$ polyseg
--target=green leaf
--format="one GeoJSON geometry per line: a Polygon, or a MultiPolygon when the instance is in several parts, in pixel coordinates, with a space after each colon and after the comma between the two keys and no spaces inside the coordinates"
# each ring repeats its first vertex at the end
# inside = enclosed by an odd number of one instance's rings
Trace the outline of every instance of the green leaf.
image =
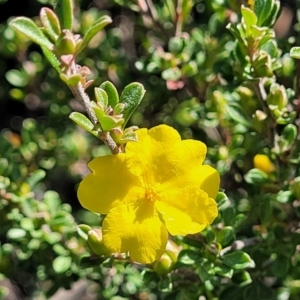
{"type": "Polygon", "coordinates": [[[56,5],[55,10],[60,21],[60,22],[62,29],[67,29],[72,30],[73,24],[73,0],[58,0],[56,5]]]}
{"type": "Polygon", "coordinates": [[[123,112],[124,121],[123,128],[124,128],[129,119],[132,114],[140,104],[145,93],[145,90],[142,84],[134,82],[126,86],[122,93],[120,98],[120,102],[125,104],[125,108],[123,112]]]}
{"type": "Polygon", "coordinates": [[[82,51],[88,44],[98,32],[104,28],[104,27],[112,22],[112,19],[108,16],[103,16],[93,24],[88,30],[84,36],[82,41],[79,45],[78,49],[76,49],[77,54],[78,53],[82,51]]]}
{"type": "Polygon", "coordinates": [[[27,74],[18,70],[12,69],[10,69],[10,70],[6,72],[5,76],[8,82],[12,85],[18,87],[23,87],[27,86],[28,82],[29,82],[29,78],[27,74]]]}
{"type": "Polygon", "coordinates": [[[230,226],[226,226],[221,229],[216,231],[216,236],[218,244],[219,243],[223,246],[225,246],[229,244],[234,238],[235,236],[233,228],[230,226]]]}
{"type": "Polygon", "coordinates": [[[27,182],[31,189],[33,189],[41,180],[45,178],[46,174],[47,173],[43,170],[37,170],[33,172],[27,180],[27,182]]]}
{"type": "Polygon", "coordinates": [[[61,32],[60,24],[58,18],[54,12],[50,9],[45,7],[43,7],[40,12],[40,18],[44,29],[49,36],[52,40],[54,42],[57,40],[61,32]]]}
{"type": "Polygon", "coordinates": [[[204,258],[205,259],[201,259],[200,265],[197,269],[196,271],[198,274],[202,282],[204,282],[213,278],[215,274],[214,265],[213,263],[204,258]]]}
{"type": "Polygon", "coordinates": [[[216,199],[215,199],[219,208],[221,206],[228,200],[228,198],[226,194],[222,192],[218,192],[216,199]]]}
{"type": "Polygon", "coordinates": [[[98,134],[96,130],[94,130],[94,126],[90,120],[85,116],[83,114],[76,112],[74,112],[70,114],[69,118],[75,122],[76,124],[80,126],[87,131],[97,137],[98,137],[98,134]]]}
{"type": "Polygon", "coordinates": [[[275,58],[277,54],[278,50],[278,48],[276,42],[273,40],[268,40],[270,41],[266,41],[260,48],[262,48],[260,49],[265,51],[273,58],[275,58]]]}
{"type": "Polygon", "coordinates": [[[179,262],[184,265],[192,265],[199,261],[200,258],[198,253],[194,251],[186,249],[184,250],[183,250],[179,253],[178,262],[179,262]]]}
{"type": "Polygon", "coordinates": [[[214,267],[215,273],[218,274],[223,277],[228,278],[232,278],[233,272],[234,272],[232,268],[229,268],[229,267],[225,265],[222,265],[218,266],[218,265],[214,267]]]}
{"type": "Polygon", "coordinates": [[[105,90],[101,88],[95,88],[94,91],[97,103],[100,104],[101,107],[104,111],[107,108],[108,104],[108,96],[105,90]]]}
{"type": "Polygon", "coordinates": [[[264,172],[258,169],[254,168],[253,168],[246,173],[244,177],[246,182],[252,184],[260,184],[269,182],[269,180],[268,175],[264,172]]]}
{"type": "Polygon", "coordinates": [[[25,230],[29,232],[31,232],[35,228],[34,224],[33,219],[24,217],[24,218],[21,219],[20,223],[20,227],[25,230]]]}
{"type": "Polygon", "coordinates": [[[255,14],[257,15],[258,19],[257,25],[260,26],[266,26],[271,27],[275,23],[280,7],[280,2],[277,0],[255,0],[254,9],[255,14]]]}
{"type": "Polygon", "coordinates": [[[241,9],[241,13],[243,17],[246,27],[246,34],[249,36],[251,33],[251,26],[256,25],[257,23],[257,17],[253,11],[250,8],[242,6],[241,9]]]}
{"type": "Polygon", "coordinates": [[[77,74],[67,75],[64,73],[60,73],[60,76],[59,76],[61,80],[65,82],[67,85],[71,87],[75,87],[82,79],[82,75],[81,74],[77,74]]]}
{"type": "Polygon", "coordinates": [[[253,127],[249,118],[242,109],[239,104],[235,103],[228,103],[228,105],[226,105],[226,110],[230,117],[237,122],[242,124],[250,128],[253,127]]]}
{"type": "Polygon", "coordinates": [[[252,281],[251,275],[247,271],[243,270],[244,271],[237,272],[233,275],[232,280],[233,283],[240,286],[245,286],[251,283],[252,281]]]}
{"type": "Polygon", "coordinates": [[[272,213],[273,209],[271,199],[266,194],[266,196],[261,198],[259,205],[258,213],[260,220],[262,224],[267,224],[270,220],[272,213]]]}
{"type": "Polygon", "coordinates": [[[191,77],[197,74],[198,72],[198,68],[196,62],[192,60],[187,63],[183,65],[181,71],[182,71],[182,75],[186,77],[191,77]]]}
{"type": "Polygon", "coordinates": [[[278,255],[275,260],[272,264],[271,268],[276,278],[285,278],[288,274],[290,267],[290,257],[286,257],[282,255],[278,255]]]}
{"type": "Polygon", "coordinates": [[[182,74],[180,69],[177,67],[173,67],[164,70],[161,75],[164,80],[171,80],[175,81],[179,80],[182,74]]]}
{"type": "MultiPolygon", "coordinates": [[[[284,191],[282,190],[278,192],[276,196],[276,201],[278,201],[278,202],[283,204],[288,202],[292,200],[293,198],[293,192],[291,191],[284,191]]],[[[295,183],[295,178],[294,181],[295,183]]]]}
{"type": "Polygon", "coordinates": [[[8,168],[9,164],[7,159],[5,158],[0,158],[0,175],[3,175],[4,173],[8,168]]]}
{"type": "Polygon", "coordinates": [[[176,54],[180,54],[182,50],[184,45],[183,38],[181,37],[173,37],[169,40],[168,44],[168,48],[171,53],[176,54]]]}
{"type": "Polygon", "coordinates": [[[26,235],[27,234],[25,230],[20,228],[12,228],[8,230],[7,234],[7,238],[14,240],[18,240],[24,238],[26,235]]]}
{"type": "Polygon", "coordinates": [[[120,103],[116,104],[116,105],[113,110],[114,115],[118,115],[122,113],[125,107],[125,104],[123,103],[120,103]]]}
{"type": "Polygon", "coordinates": [[[51,215],[54,215],[58,210],[61,204],[61,201],[59,196],[57,192],[49,190],[44,194],[44,198],[43,202],[46,204],[51,215]]]}
{"type": "Polygon", "coordinates": [[[77,226],[77,232],[81,238],[83,238],[86,242],[88,239],[88,232],[93,229],[89,226],[85,224],[81,224],[77,226]]]}
{"type": "Polygon", "coordinates": [[[237,270],[241,270],[247,268],[253,268],[255,267],[255,263],[254,262],[248,254],[242,251],[239,250],[234,252],[226,254],[223,257],[223,263],[229,267],[230,267],[237,270]]]}
{"type": "Polygon", "coordinates": [[[226,226],[231,225],[233,224],[235,216],[236,216],[236,211],[234,207],[227,207],[226,209],[222,211],[222,218],[224,222],[224,223],[226,226]]]}
{"type": "Polygon", "coordinates": [[[243,55],[245,56],[247,52],[247,46],[246,48],[247,43],[245,39],[245,33],[243,28],[240,23],[236,25],[232,23],[229,23],[226,27],[237,40],[239,46],[241,51],[242,51],[243,55]]]}
{"type": "Polygon", "coordinates": [[[54,53],[45,47],[41,47],[43,52],[45,56],[48,60],[50,63],[58,73],[61,73],[60,65],[62,64],[60,62],[54,53]]]}
{"type": "Polygon", "coordinates": [[[72,258],[68,256],[59,256],[55,258],[52,264],[54,271],[58,274],[60,274],[66,272],[71,266],[72,262],[72,258]]]}
{"type": "Polygon", "coordinates": [[[17,17],[10,22],[10,25],[15,29],[19,31],[25,35],[34,42],[48,49],[48,50],[52,50],[53,49],[53,45],[44,34],[40,28],[30,19],[25,17],[17,17]]]}
{"type": "Polygon", "coordinates": [[[300,59],[300,47],[292,47],[290,51],[290,56],[293,58],[300,59]]]}
{"type": "MultiPolygon", "coordinates": [[[[172,281],[170,276],[165,276],[161,278],[157,287],[159,291],[161,291],[163,293],[170,293],[172,291],[173,287],[172,281]]],[[[180,298],[182,299],[181,296],[180,298]]]]}
{"type": "Polygon", "coordinates": [[[293,124],[289,124],[287,125],[286,125],[281,134],[280,139],[281,140],[285,143],[287,147],[290,147],[295,141],[297,137],[298,133],[297,127],[293,124]]]}
{"type": "Polygon", "coordinates": [[[254,282],[246,287],[245,288],[243,294],[243,300],[254,300],[258,299],[269,300],[273,300],[274,298],[273,294],[274,294],[272,289],[266,286],[259,282],[254,282]]]}
{"type": "Polygon", "coordinates": [[[104,89],[108,97],[108,105],[112,107],[113,109],[119,102],[119,97],[118,92],[116,88],[112,83],[108,81],[104,81],[100,86],[100,88],[104,89]]]}
{"type": "Polygon", "coordinates": [[[280,9],[280,1],[278,0],[273,0],[273,5],[272,10],[270,14],[268,19],[264,22],[264,25],[271,27],[274,25],[279,15],[280,9]]]}
{"type": "MultiPolygon", "coordinates": [[[[226,290],[221,293],[221,298],[219,299],[226,300],[244,300],[243,295],[243,291],[244,287],[236,287],[232,288],[232,286],[229,286],[226,290]]],[[[254,300],[259,300],[257,299],[251,299],[254,300]]]]}
{"type": "MultiPolygon", "coordinates": [[[[124,121],[123,117],[115,116],[110,116],[105,113],[102,109],[95,104],[91,106],[92,107],[99,122],[103,131],[109,131],[123,124],[124,122],[124,121]]],[[[94,103],[93,101],[92,104],[94,103]]]]}

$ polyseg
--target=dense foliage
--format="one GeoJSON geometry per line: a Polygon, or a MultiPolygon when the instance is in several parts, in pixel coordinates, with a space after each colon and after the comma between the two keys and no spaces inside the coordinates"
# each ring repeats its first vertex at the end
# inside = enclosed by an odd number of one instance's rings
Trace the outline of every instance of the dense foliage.
{"type": "MultiPolygon", "coordinates": [[[[86,233],[93,229],[96,233],[103,218],[80,207],[76,193],[79,182],[88,174],[87,163],[92,159],[109,153],[108,147],[68,118],[73,111],[84,113],[84,109],[75,99],[65,83],[77,78],[62,78],[45,57],[45,51],[8,23],[13,19],[3,20],[0,26],[0,108],[0,299],[9,299],[13,295],[22,299],[48,299],[62,288],[74,290],[77,283],[83,281],[88,299],[143,299],[298,300],[300,293],[300,234],[299,229],[300,207],[299,133],[300,97],[300,64],[290,56],[291,47],[300,45],[299,36],[300,25],[299,12],[293,21],[293,28],[281,39],[275,36],[274,25],[282,10],[278,0],[239,1],[235,0],[155,0],[78,1],[74,2],[72,30],[82,35],[86,34],[96,21],[109,15],[113,21],[95,35],[77,57],[78,64],[89,67],[94,88],[107,81],[111,81],[120,93],[132,82],[140,82],[146,90],[144,98],[129,120],[127,126],[151,127],[164,123],[177,129],[183,139],[190,138],[203,141],[208,147],[206,163],[214,166],[222,176],[221,191],[218,196],[219,214],[212,225],[199,234],[173,237],[171,250],[159,261],[152,265],[143,265],[120,259],[106,258],[93,252],[86,233]]],[[[33,10],[18,13],[31,18],[40,26],[39,11],[42,7],[56,5],[56,0],[30,0],[33,10]]],[[[68,19],[63,16],[63,25],[69,26],[68,19]]],[[[86,90],[93,99],[93,87],[86,90]]],[[[0,1],[0,10],[9,2],[0,1]]]]}

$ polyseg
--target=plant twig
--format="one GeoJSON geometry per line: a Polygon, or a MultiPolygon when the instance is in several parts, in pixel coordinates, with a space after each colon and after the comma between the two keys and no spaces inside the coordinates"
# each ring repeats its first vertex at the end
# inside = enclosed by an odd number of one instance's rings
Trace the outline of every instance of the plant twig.
{"type": "MultiPolygon", "coordinates": [[[[80,82],[75,86],[68,86],[71,90],[77,101],[78,101],[84,106],[85,110],[87,113],[91,122],[95,125],[99,124],[98,120],[92,108],[91,107],[91,101],[89,97],[85,91],[83,86],[81,82],[80,82]]],[[[101,132],[99,133],[99,137],[105,144],[105,145],[109,147],[110,151],[114,154],[120,153],[121,152],[121,148],[119,148],[108,132],[101,132]]],[[[74,61],[68,71],[72,74],[76,74],[76,66],[74,61]]]]}
{"type": "Polygon", "coordinates": [[[77,100],[81,103],[82,103],[93,125],[95,125],[99,122],[98,121],[95,114],[90,105],[90,100],[89,96],[85,93],[84,89],[81,83],[79,83],[75,86],[70,88],[76,99],[77,100]]]}
{"type": "Polygon", "coordinates": [[[165,29],[159,20],[155,7],[152,1],[153,0],[140,0],[139,3],[139,5],[141,9],[141,13],[150,17],[153,23],[160,31],[163,36],[167,39],[169,39],[169,36],[165,29]]]}
{"type": "Polygon", "coordinates": [[[274,124],[273,117],[271,114],[266,101],[267,95],[261,78],[258,80],[253,82],[253,86],[258,99],[261,105],[262,109],[267,116],[267,137],[269,145],[272,148],[274,145],[275,140],[274,139],[275,135],[274,128],[274,124]]]}
{"type": "Polygon", "coordinates": [[[260,240],[256,237],[251,237],[253,238],[250,238],[242,240],[237,240],[232,243],[233,244],[225,248],[220,251],[220,255],[222,256],[226,253],[233,250],[240,250],[246,247],[252,246],[258,243],[259,241],[260,240]]]}
{"type": "Polygon", "coordinates": [[[181,35],[182,29],[182,17],[183,19],[182,12],[182,0],[177,0],[176,3],[176,23],[175,32],[175,36],[178,37],[181,35]]]}

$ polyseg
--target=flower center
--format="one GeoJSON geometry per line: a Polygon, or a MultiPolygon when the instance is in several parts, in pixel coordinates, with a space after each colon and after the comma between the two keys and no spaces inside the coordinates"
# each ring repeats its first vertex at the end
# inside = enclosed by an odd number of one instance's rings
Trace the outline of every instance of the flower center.
{"type": "Polygon", "coordinates": [[[151,201],[149,202],[153,202],[160,199],[159,194],[157,190],[154,186],[147,186],[145,190],[145,196],[146,200],[151,201]]]}

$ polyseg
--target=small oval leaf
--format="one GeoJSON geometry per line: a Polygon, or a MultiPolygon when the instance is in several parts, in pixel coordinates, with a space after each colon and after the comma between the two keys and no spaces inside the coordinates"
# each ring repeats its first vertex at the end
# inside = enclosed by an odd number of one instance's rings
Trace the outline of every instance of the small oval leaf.
{"type": "Polygon", "coordinates": [[[50,63],[58,73],[61,73],[60,65],[62,64],[60,62],[54,53],[45,47],[41,47],[43,52],[45,56],[48,60],[50,63]]]}
{"type": "Polygon", "coordinates": [[[104,81],[100,86],[106,93],[108,97],[108,105],[110,105],[113,109],[119,102],[119,97],[118,92],[116,88],[112,83],[108,81],[104,81]]]}
{"type": "Polygon", "coordinates": [[[125,126],[133,112],[134,112],[141,102],[143,97],[145,93],[145,90],[142,84],[134,82],[126,86],[122,93],[120,98],[120,102],[125,104],[125,108],[123,112],[124,122],[123,127],[126,127],[125,126]]]}
{"type": "Polygon", "coordinates": [[[54,270],[56,273],[60,274],[65,272],[71,267],[72,261],[71,257],[67,256],[59,256],[55,258],[52,265],[54,270]]]}
{"type": "Polygon", "coordinates": [[[55,10],[60,21],[60,22],[62,29],[67,29],[72,30],[73,24],[73,0],[58,0],[56,5],[55,10]]]}
{"type": "Polygon", "coordinates": [[[255,263],[247,253],[238,250],[234,252],[226,254],[223,257],[223,261],[225,265],[234,269],[239,270],[247,268],[253,268],[255,267],[255,263]]]}
{"type": "Polygon", "coordinates": [[[76,112],[74,112],[70,114],[69,118],[75,122],[76,124],[80,126],[87,131],[97,137],[98,137],[98,135],[97,131],[94,130],[94,126],[90,120],[85,116],[83,114],[76,112]]]}
{"type": "Polygon", "coordinates": [[[102,16],[101,18],[92,25],[86,33],[83,39],[82,43],[80,43],[78,50],[77,48],[77,53],[81,52],[88,44],[97,33],[104,28],[104,27],[112,22],[112,19],[108,16],[102,16]]]}
{"type": "Polygon", "coordinates": [[[54,12],[50,9],[45,7],[43,7],[40,12],[40,19],[44,29],[45,29],[46,32],[52,40],[54,42],[56,41],[59,36],[61,32],[60,24],[58,18],[54,12]]]}
{"type": "Polygon", "coordinates": [[[44,34],[40,28],[30,19],[25,17],[18,17],[14,19],[10,22],[11,26],[25,35],[34,42],[50,50],[53,49],[53,45],[44,34]]]}

